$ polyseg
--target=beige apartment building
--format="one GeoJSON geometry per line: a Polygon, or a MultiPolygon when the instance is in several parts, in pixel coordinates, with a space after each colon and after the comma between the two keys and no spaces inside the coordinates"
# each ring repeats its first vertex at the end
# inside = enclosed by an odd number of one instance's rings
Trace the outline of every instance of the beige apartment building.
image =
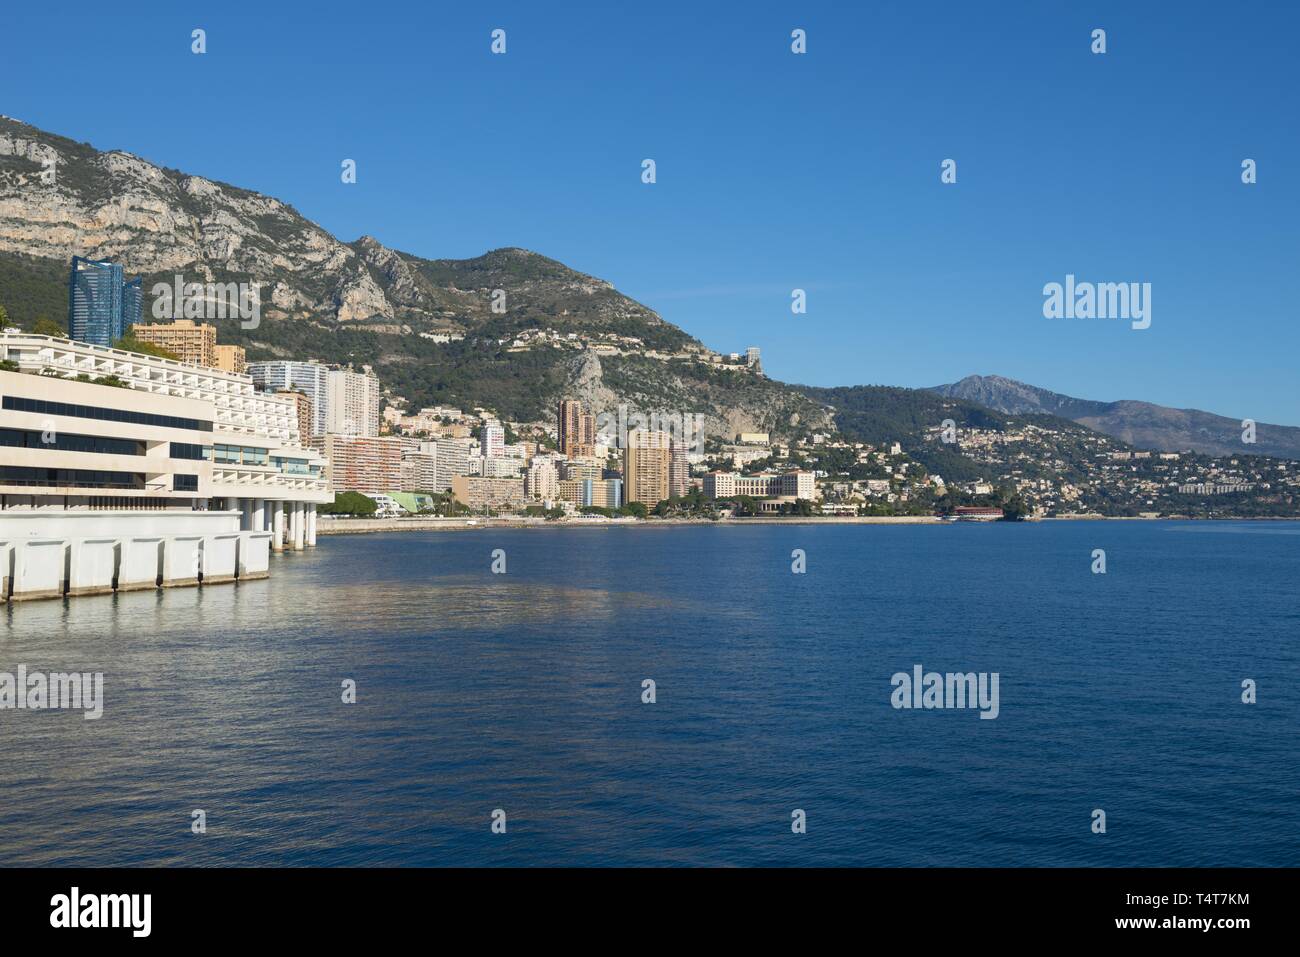
{"type": "Polygon", "coordinates": [[[402,489],[402,443],[398,437],[374,437],[328,433],[310,439],[310,446],[323,454],[329,462],[326,472],[330,489],[337,491],[383,492],[402,489]]]}
{"type": "Polygon", "coordinates": [[[400,490],[404,492],[431,492],[437,490],[437,453],[405,450],[400,465],[401,482],[400,490]]]}
{"type": "Polygon", "coordinates": [[[314,408],[311,398],[304,393],[296,390],[280,390],[277,394],[290,398],[294,403],[301,438],[304,443],[313,436],[314,408]]]}
{"type": "Polygon", "coordinates": [[[524,480],[520,478],[488,478],[480,476],[457,475],[452,478],[451,488],[456,500],[474,510],[496,507],[517,507],[526,504],[524,480]]]}
{"type": "Polygon", "coordinates": [[[591,457],[595,456],[596,432],[595,416],[585,412],[582,402],[578,400],[567,399],[560,401],[557,409],[558,441],[560,452],[570,458],[591,457]]]}
{"type": "Polygon", "coordinates": [[[634,429],[628,433],[624,457],[625,498],[627,502],[640,502],[651,507],[671,496],[672,458],[672,445],[670,433],[640,429],[634,429]]]}
{"type": "MultiPolygon", "coordinates": [[[[176,356],[182,363],[220,369],[217,363],[216,327],[205,323],[196,323],[191,320],[179,319],[169,323],[139,324],[132,326],[131,333],[136,340],[162,348],[176,356]]],[[[230,368],[223,371],[235,371],[230,368]]]]}
{"type": "MultiPolygon", "coordinates": [[[[224,371],[241,375],[245,374],[247,369],[246,350],[241,346],[230,344],[216,344],[215,349],[215,368],[224,371]]],[[[310,433],[302,432],[303,436],[310,433]]]]}

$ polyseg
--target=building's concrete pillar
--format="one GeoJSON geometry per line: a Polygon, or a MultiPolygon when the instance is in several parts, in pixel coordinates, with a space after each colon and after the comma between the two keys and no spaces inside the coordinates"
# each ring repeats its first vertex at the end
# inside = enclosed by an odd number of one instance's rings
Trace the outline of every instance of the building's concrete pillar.
{"type": "Polygon", "coordinates": [[[266,522],[265,507],[266,503],[264,499],[253,499],[253,513],[251,531],[258,532],[264,531],[266,527],[266,522]]]}
{"type": "Polygon", "coordinates": [[[239,508],[241,514],[240,519],[240,531],[248,531],[252,530],[252,500],[245,498],[238,500],[239,508]]]}
{"type": "Polygon", "coordinates": [[[283,549],[284,537],[285,514],[284,503],[280,501],[276,501],[273,506],[272,523],[272,533],[271,546],[273,551],[278,552],[283,549]]]}
{"type": "Polygon", "coordinates": [[[307,547],[315,547],[317,543],[316,537],[317,533],[317,506],[310,503],[307,507],[306,542],[307,547]]]}
{"type": "Polygon", "coordinates": [[[296,502],[294,505],[295,519],[294,532],[294,542],[293,546],[295,550],[302,550],[305,546],[306,503],[296,502]]]}

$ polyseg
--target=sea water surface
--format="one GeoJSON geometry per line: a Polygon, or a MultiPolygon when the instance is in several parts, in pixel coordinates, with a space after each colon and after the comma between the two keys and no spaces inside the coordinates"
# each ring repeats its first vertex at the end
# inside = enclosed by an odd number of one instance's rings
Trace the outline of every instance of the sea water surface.
{"type": "Polygon", "coordinates": [[[1300,862],[1300,603],[1300,525],[1293,523],[1046,522],[922,527],[781,525],[493,530],[324,537],[316,550],[275,559],[266,582],[0,606],[0,670],[103,671],[103,718],[65,711],[0,710],[0,865],[1293,865],[1300,862]],[[999,717],[981,721],[976,710],[895,710],[890,676],[923,669],[1000,674],[999,717]],[[1258,703],[1242,703],[1242,680],[1257,682],[1258,703]],[[1093,549],[1105,549],[1107,573],[1093,574],[1093,549]],[[1093,809],[1106,811],[1106,834],[1092,833],[1093,809]],[[506,812],[506,834],[491,832],[493,810],[506,812]],[[506,574],[492,573],[493,550],[505,550],[506,574]],[[794,549],[806,553],[806,574],[791,572],[794,549]],[[794,810],[806,812],[807,833],[792,833],[794,810]],[[193,811],[206,812],[206,834],[192,833],[193,811]],[[656,703],[642,703],[644,679],[656,682],[656,703]],[[344,680],[356,681],[356,703],[342,703],[344,680]]]}

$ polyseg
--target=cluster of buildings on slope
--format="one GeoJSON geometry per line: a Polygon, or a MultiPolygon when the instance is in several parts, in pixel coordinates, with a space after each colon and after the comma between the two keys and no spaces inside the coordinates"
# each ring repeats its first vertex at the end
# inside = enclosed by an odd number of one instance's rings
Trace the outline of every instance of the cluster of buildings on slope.
{"type": "MultiPolygon", "coordinates": [[[[508,352],[517,353],[540,349],[579,349],[591,352],[598,356],[612,356],[629,355],[659,360],[682,360],[762,374],[761,354],[758,347],[750,346],[742,353],[716,353],[697,344],[688,344],[675,352],[664,352],[647,347],[644,341],[637,337],[610,333],[584,334],[559,331],[547,328],[535,328],[519,331],[512,338],[497,340],[508,352]]],[[[421,333],[424,337],[441,341],[463,340],[464,335],[440,336],[436,334],[421,333]]]]}
{"type": "MultiPolygon", "coordinates": [[[[1059,517],[1097,513],[1155,517],[1208,507],[1207,498],[1228,495],[1251,496],[1274,514],[1290,514],[1300,499],[1300,469],[1295,462],[1252,455],[1245,443],[1240,457],[1216,457],[1190,452],[1164,452],[1115,448],[1119,443],[1105,435],[1079,430],[1067,434],[1045,425],[1029,424],[1007,431],[973,428],[958,429],[952,449],[986,468],[999,486],[1014,490],[1040,514],[1059,517]],[[1069,457],[1062,457],[1061,448],[1070,448],[1069,457]]],[[[941,442],[941,427],[934,427],[927,438],[934,443],[941,442]]],[[[1249,503],[1237,502],[1250,511],[1249,503]]]]}
{"type": "Polygon", "coordinates": [[[333,487],[361,492],[375,498],[383,507],[410,510],[412,493],[451,493],[455,500],[473,510],[519,510],[534,506],[571,513],[586,508],[617,510],[636,502],[653,509],[660,501],[685,498],[694,488],[719,498],[744,494],[792,503],[798,497],[811,500],[816,493],[811,472],[777,479],[733,476],[746,491],[714,487],[707,476],[691,474],[706,460],[693,438],[672,427],[633,427],[615,435],[599,429],[596,415],[578,399],[566,398],[558,402],[553,425],[529,440],[515,436],[524,426],[502,423],[493,412],[480,408],[468,412],[440,405],[408,413],[394,402],[384,410],[384,426],[394,434],[365,437],[331,435],[322,449],[330,462],[333,487]]]}

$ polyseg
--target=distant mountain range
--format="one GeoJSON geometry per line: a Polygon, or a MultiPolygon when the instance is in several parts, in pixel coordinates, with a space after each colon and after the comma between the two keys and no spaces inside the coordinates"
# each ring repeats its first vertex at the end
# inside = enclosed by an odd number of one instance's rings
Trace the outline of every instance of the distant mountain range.
{"type": "Polygon", "coordinates": [[[1047,414],[1070,420],[1139,448],[1173,452],[1190,450],[1211,455],[1253,454],[1300,460],[1300,428],[1256,422],[1255,444],[1244,444],[1241,420],[1194,409],[1176,409],[1136,400],[1105,402],[1075,398],[1003,377],[972,375],[952,384],[933,387],[927,390],[949,398],[972,402],[1009,415],[1047,414]]]}

